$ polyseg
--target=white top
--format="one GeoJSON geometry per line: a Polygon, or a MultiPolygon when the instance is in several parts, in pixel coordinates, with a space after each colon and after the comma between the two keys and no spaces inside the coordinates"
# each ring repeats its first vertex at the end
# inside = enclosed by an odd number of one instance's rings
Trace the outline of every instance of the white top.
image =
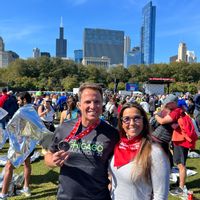
{"type": "Polygon", "coordinates": [[[135,171],[136,174],[140,169],[138,165],[134,167],[135,163],[134,161],[127,164],[117,169],[114,165],[114,159],[111,160],[110,167],[112,178],[112,187],[111,194],[112,200],[153,200],[151,199],[158,200],[168,200],[169,185],[170,167],[169,162],[167,157],[161,148],[154,144],[152,146],[151,158],[152,158],[151,176],[151,180],[148,184],[144,179],[141,178],[135,181],[131,178],[131,174],[135,171]]]}
{"type": "Polygon", "coordinates": [[[55,111],[54,110],[51,105],[51,109],[50,112],[46,113],[44,116],[40,117],[43,121],[49,122],[53,122],[54,118],[55,111]]]}

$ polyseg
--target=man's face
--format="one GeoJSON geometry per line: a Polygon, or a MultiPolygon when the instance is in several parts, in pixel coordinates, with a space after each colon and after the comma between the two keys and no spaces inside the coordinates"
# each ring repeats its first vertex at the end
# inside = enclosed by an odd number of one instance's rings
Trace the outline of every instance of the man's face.
{"type": "Polygon", "coordinates": [[[20,108],[21,107],[24,105],[24,104],[20,97],[17,97],[17,102],[20,108]]]}
{"type": "Polygon", "coordinates": [[[81,112],[82,120],[83,125],[87,125],[86,126],[93,123],[97,120],[99,116],[102,112],[102,99],[101,95],[98,91],[91,89],[84,89],[82,93],[81,98],[79,104],[79,108],[81,112]]]}

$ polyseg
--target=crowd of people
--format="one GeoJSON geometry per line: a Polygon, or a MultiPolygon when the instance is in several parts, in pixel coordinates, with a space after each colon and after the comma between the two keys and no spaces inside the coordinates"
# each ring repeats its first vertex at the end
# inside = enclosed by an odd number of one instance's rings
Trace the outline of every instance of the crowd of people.
{"type": "MultiPolygon", "coordinates": [[[[8,115],[0,121],[1,128],[5,131],[7,122],[12,119],[12,117],[18,108],[27,104],[32,106],[35,110],[47,129],[53,132],[53,138],[44,156],[45,164],[50,167],[60,167],[59,181],[57,197],[58,200],[72,199],[76,200],[83,199],[116,200],[147,199],[163,200],[168,199],[168,193],[180,196],[184,194],[186,185],[186,162],[189,149],[195,148],[195,142],[197,138],[184,138],[180,141],[173,140],[174,133],[178,128],[181,135],[178,119],[186,115],[191,117],[189,119],[194,118],[193,122],[196,129],[196,133],[199,133],[200,123],[200,88],[198,88],[198,92],[194,97],[189,94],[183,95],[179,97],[173,94],[165,95],[155,95],[141,94],[126,96],[104,92],[98,84],[86,83],[80,86],[79,91],[77,95],[68,95],[64,92],[58,94],[54,93],[50,94],[40,91],[33,93],[24,92],[15,95],[3,88],[0,98],[0,106],[8,112],[8,115]],[[179,172],[179,181],[177,187],[170,190],[170,185],[169,180],[171,169],[173,165],[177,165],[179,172]],[[60,125],[55,126],[55,121],[60,125]]],[[[31,191],[29,185],[31,174],[31,170],[30,157],[33,152],[24,160],[24,187],[17,192],[26,196],[31,196],[31,191]]],[[[7,172],[5,175],[0,199],[7,199],[9,182],[11,181],[14,167],[8,159],[6,166],[7,172]]]]}

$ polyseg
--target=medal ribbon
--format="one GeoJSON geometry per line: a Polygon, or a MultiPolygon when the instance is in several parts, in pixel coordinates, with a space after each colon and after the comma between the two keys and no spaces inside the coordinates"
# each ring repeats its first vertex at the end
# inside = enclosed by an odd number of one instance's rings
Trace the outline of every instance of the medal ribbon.
{"type": "Polygon", "coordinates": [[[97,119],[95,123],[89,126],[83,131],[81,132],[76,136],[74,135],[76,134],[81,123],[81,118],[79,118],[78,121],[77,121],[69,135],[66,137],[64,141],[68,142],[72,139],[73,139],[77,140],[82,138],[87,135],[94,129],[95,129],[100,122],[99,118],[98,121],[97,119]]]}

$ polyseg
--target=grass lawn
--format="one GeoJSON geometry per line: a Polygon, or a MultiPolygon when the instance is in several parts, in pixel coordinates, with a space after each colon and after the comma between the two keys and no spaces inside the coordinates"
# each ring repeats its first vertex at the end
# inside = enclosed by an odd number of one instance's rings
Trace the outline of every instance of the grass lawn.
{"type": "MultiPolygon", "coordinates": [[[[44,161],[42,156],[38,161],[32,163],[32,168],[31,183],[30,187],[31,187],[32,196],[28,198],[20,196],[15,196],[8,199],[13,200],[32,199],[47,200],[45,199],[51,200],[55,200],[56,198],[56,194],[58,182],[58,175],[59,169],[57,168],[53,169],[53,170],[44,165],[44,161]]],[[[200,199],[200,158],[192,159],[189,158],[187,161],[187,167],[198,172],[196,175],[187,178],[186,183],[187,187],[194,192],[194,196],[198,199],[200,199]]],[[[7,143],[4,148],[0,150],[0,154],[5,154],[7,151],[9,145],[7,143]]],[[[196,151],[198,153],[200,153],[200,139],[197,144],[196,151]]],[[[17,173],[21,172],[23,170],[23,166],[22,166],[17,169],[13,172],[17,173]]],[[[176,198],[169,195],[169,200],[175,200],[180,198],[176,198]]],[[[41,150],[40,146],[36,149],[41,152],[41,150]]],[[[0,170],[1,172],[2,168],[1,166],[0,170]]]]}

